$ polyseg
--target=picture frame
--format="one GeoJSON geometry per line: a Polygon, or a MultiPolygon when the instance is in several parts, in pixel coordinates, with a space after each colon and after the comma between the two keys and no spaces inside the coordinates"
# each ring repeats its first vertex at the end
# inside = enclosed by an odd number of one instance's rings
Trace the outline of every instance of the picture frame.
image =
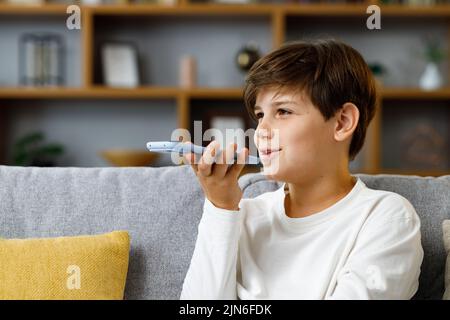
{"type": "Polygon", "coordinates": [[[65,47],[63,39],[61,35],[52,33],[25,33],[20,36],[19,43],[19,84],[25,86],[60,86],[65,84],[65,47]]]}
{"type": "Polygon", "coordinates": [[[139,86],[140,82],[137,47],[134,43],[128,42],[120,42],[117,41],[113,42],[106,42],[101,45],[101,59],[102,63],[104,84],[111,87],[119,87],[134,88],[139,86]]]}
{"type": "MultiPolygon", "coordinates": [[[[214,128],[221,131],[225,141],[219,141],[219,142],[223,148],[223,144],[234,142],[232,141],[226,141],[226,129],[242,129],[244,132],[248,129],[252,127],[250,123],[249,119],[244,112],[237,110],[210,110],[205,114],[206,129],[214,128]]],[[[244,147],[249,147],[249,143],[253,143],[252,141],[246,142],[244,138],[238,141],[234,141],[238,144],[238,150],[244,147]]]]}
{"type": "Polygon", "coordinates": [[[7,0],[6,3],[16,5],[40,5],[44,4],[44,0],[7,0]]]}

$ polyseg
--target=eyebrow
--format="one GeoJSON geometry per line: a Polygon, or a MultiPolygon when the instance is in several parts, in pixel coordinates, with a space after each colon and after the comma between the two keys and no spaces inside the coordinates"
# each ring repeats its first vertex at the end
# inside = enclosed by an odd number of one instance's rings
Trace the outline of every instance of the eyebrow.
{"type": "MultiPolygon", "coordinates": [[[[278,106],[282,105],[291,104],[297,105],[299,104],[295,101],[291,100],[282,100],[280,101],[276,101],[272,103],[272,106],[278,106]]],[[[263,109],[260,106],[256,105],[255,104],[254,111],[263,109]]]]}

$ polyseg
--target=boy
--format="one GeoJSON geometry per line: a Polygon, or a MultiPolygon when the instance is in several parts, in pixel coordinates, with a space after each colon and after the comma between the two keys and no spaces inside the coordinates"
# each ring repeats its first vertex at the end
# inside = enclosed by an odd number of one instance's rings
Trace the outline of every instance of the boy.
{"type": "Polygon", "coordinates": [[[259,60],[249,71],[244,90],[244,101],[249,112],[258,122],[255,134],[255,140],[267,178],[284,182],[278,190],[262,194],[253,199],[243,199],[237,180],[249,150],[244,148],[236,163],[227,170],[228,162],[236,148],[236,144],[228,145],[220,155],[224,162],[212,164],[212,159],[218,155],[218,144],[212,141],[197,164],[192,154],[186,155],[205,193],[204,210],[191,263],[184,282],[180,299],[411,299],[418,288],[418,282],[423,255],[419,218],[409,201],[396,193],[370,189],[358,178],[350,174],[348,166],[362,148],[367,128],[375,113],[376,105],[376,93],[374,79],[362,56],[351,47],[335,40],[319,40],[310,42],[299,41],[288,43],[259,60]]]}

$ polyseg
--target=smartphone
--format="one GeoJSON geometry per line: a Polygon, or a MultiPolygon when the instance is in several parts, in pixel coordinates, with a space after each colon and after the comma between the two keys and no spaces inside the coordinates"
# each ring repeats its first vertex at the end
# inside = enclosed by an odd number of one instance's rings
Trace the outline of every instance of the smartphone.
{"type": "MultiPolygon", "coordinates": [[[[147,143],[147,149],[152,152],[167,153],[173,153],[171,152],[179,153],[181,156],[188,153],[194,153],[200,155],[204,153],[206,147],[200,146],[193,144],[185,144],[181,142],[175,141],[152,141],[147,143]]],[[[255,165],[260,163],[260,159],[258,157],[249,155],[246,160],[245,164],[255,164],[255,165]]],[[[235,163],[237,160],[237,154],[235,154],[234,159],[235,163]]]]}

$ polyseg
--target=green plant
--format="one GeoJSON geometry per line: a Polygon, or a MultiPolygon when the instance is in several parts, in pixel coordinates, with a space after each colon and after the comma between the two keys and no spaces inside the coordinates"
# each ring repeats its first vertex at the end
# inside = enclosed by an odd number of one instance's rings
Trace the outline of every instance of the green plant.
{"type": "Polygon", "coordinates": [[[56,158],[64,153],[64,147],[60,144],[53,143],[51,144],[44,144],[45,137],[42,132],[33,132],[22,137],[13,145],[13,164],[19,166],[54,166],[55,157],[56,158]]]}
{"type": "Polygon", "coordinates": [[[378,63],[374,62],[376,63],[369,63],[368,65],[374,76],[381,76],[388,72],[387,71],[385,67],[382,64],[378,63]]]}
{"type": "Polygon", "coordinates": [[[424,54],[425,58],[428,62],[432,62],[438,64],[446,58],[446,51],[442,48],[438,38],[430,36],[425,37],[425,50],[424,54]]]}

